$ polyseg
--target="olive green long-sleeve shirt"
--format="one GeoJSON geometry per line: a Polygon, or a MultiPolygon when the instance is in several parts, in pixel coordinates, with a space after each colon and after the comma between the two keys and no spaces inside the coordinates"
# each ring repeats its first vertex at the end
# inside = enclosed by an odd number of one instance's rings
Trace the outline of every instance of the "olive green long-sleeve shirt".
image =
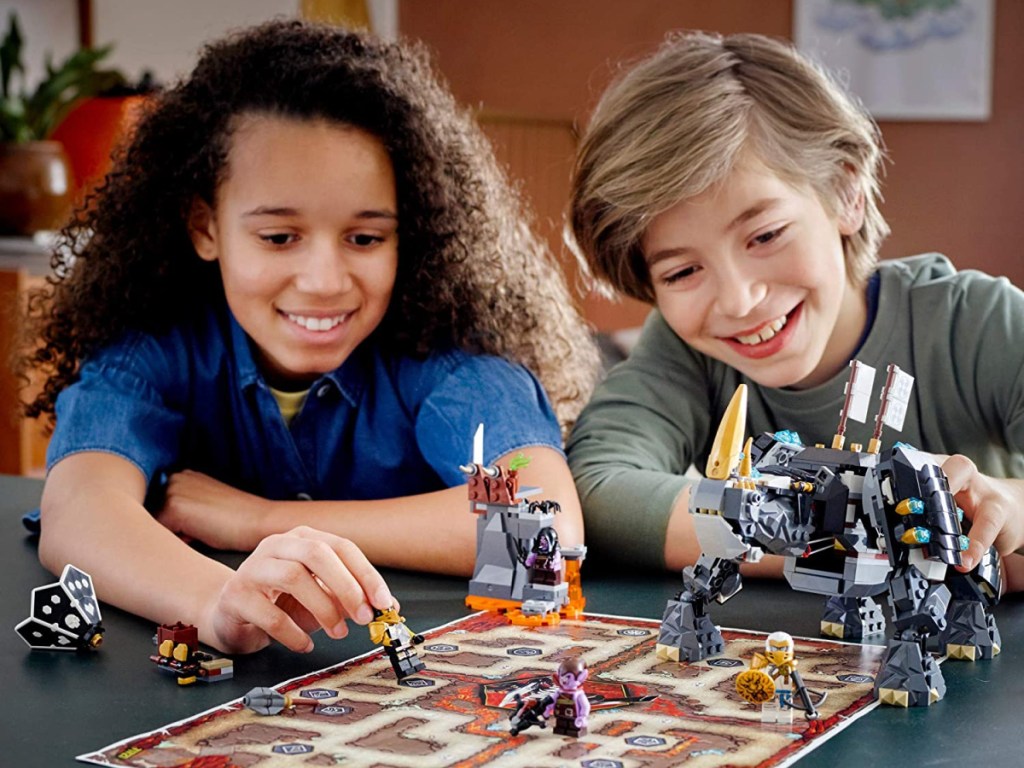
{"type": "MultiPolygon", "coordinates": [[[[846,368],[823,385],[804,390],[763,388],[720,362],[690,349],[654,310],[630,358],[610,371],[581,415],[567,446],[569,461],[582,500],[588,543],[594,558],[623,565],[663,568],[666,531],[673,503],[689,481],[681,476],[692,463],[703,470],[720,418],[739,382],[748,385],[747,435],[787,428],[798,432],[805,444],[831,443],[842,405],[846,368]]],[[[886,366],[892,362],[917,378],[902,432],[884,431],[883,446],[901,440],[933,453],[960,453],[972,458],[986,475],[1024,478],[1024,293],[1005,280],[974,271],[957,272],[944,256],[929,254],[881,264],[877,315],[856,359],[878,368],[873,404],[886,366]]],[[[867,424],[847,423],[847,441],[868,444],[875,408],[871,408],[867,424]]]]}

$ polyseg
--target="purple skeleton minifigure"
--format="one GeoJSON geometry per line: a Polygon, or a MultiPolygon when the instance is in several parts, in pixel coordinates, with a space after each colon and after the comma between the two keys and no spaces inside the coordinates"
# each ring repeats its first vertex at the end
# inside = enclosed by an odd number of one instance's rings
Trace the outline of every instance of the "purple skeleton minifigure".
{"type": "Polygon", "coordinates": [[[586,734],[590,709],[590,703],[583,689],[583,684],[589,675],[586,664],[581,657],[570,657],[562,661],[553,679],[558,690],[553,702],[548,705],[544,712],[544,717],[550,717],[554,712],[555,720],[554,733],[576,737],[586,734]]]}
{"type": "Polygon", "coordinates": [[[532,548],[525,561],[525,565],[528,570],[528,579],[531,584],[554,586],[561,584],[564,579],[563,570],[563,561],[558,541],[557,533],[553,527],[545,527],[540,530],[535,538],[532,548]]]}

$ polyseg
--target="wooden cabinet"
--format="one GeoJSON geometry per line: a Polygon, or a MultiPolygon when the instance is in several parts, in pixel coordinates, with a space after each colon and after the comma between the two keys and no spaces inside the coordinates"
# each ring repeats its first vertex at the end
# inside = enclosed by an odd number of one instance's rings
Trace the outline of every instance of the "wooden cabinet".
{"type": "Polygon", "coordinates": [[[45,455],[48,439],[40,421],[21,418],[18,402],[18,385],[11,366],[17,343],[20,339],[20,317],[29,289],[43,285],[49,269],[49,257],[35,249],[20,249],[12,245],[5,239],[0,239],[0,473],[42,476],[45,471],[45,455]]]}

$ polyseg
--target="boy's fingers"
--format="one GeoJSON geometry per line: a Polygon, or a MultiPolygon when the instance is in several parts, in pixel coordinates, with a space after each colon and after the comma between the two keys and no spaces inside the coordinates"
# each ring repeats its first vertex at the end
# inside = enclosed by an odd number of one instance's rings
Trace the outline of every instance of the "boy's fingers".
{"type": "Polygon", "coordinates": [[[955,495],[968,488],[972,479],[978,475],[977,467],[972,460],[962,455],[957,454],[949,457],[942,463],[941,467],[947,478],[951,492],[955,495]]]}
{"type": "Polygon", "coordinates": [[[987,514],[977,516],[974,520],[969,533],[969,546],[964,554],[963,561],[964,567],[969,570],[975,566],[994,543],[1002,527],[1002,522],[997,515],[987,514]]]}

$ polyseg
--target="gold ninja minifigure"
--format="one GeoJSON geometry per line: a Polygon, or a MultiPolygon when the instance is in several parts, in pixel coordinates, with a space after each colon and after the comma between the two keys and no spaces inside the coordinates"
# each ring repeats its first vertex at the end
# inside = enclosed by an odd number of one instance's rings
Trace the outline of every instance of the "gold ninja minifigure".
{"type": "MultiPolygon", "coordinates": [[[[765,642],[765,651],[755,653],[749,669],[739,674],[736,679],[737,692],[748,702],[762,704],[762,722],[792,724],[794,708],[805,712],[807,719],[819,719],[819,714],[814,705],[798,671],[794,651],[794,641],[788,633],[777,631],[768,635],[765,642]],[[794,702],[794,693],[799,702],[794,702]]],[[[821,693],[818,704],[825,700],[826,693],[821,693]]]]}
{"type": "Polygon", "coordinates": [[[392,607],[384,610],[374,609],[374,620],[368,625],[371,641],[384,647],[399,681],[424,669],[425,665],[418,656],[413,646],[424,641],[423,635],[415,635],[406,627],[404,617],[400,616],[396,608],[392,607]]]}

